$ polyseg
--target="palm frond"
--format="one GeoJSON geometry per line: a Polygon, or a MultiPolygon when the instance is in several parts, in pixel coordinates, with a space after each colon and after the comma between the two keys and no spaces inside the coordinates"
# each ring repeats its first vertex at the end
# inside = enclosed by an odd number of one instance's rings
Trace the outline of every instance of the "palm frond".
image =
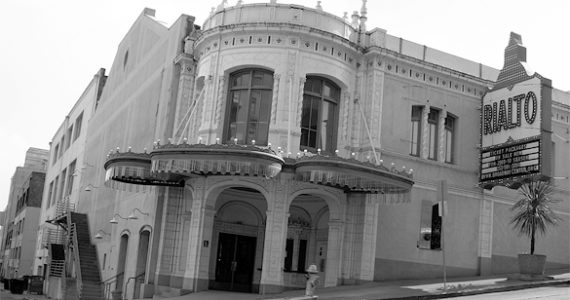
{"type": "Polygon", "coordinates": [[[548,226],[557,224],[559,218],[551,208],[551,204],[559,202],[559,200],[553,199],[551,196],[553,192],[553,186],[547,181],[532,181],[522,185],[519,189],[520,198],[511,208],[514,214],[510,222],[516,230],[521,234],[531,237],[534,231],[545,235],[548,226]]]}

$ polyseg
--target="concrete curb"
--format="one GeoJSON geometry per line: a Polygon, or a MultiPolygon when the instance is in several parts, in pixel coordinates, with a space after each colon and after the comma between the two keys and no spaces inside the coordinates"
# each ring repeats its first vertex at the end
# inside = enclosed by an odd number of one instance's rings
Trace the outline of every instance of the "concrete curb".
{"type": "Polygon", "coordinates": [[[388,299],[392,300],[417,300],[440,299],[483,294],[501,292],[513,291],[533,288],[549,286],[561,285],[566,284],[570,284],[570,279],[560,279],[558,280],[552,280],[536,282],[531,282],[522,284],[518,284],[509,286],[503,286],[497,287],[489,286],[491,287],[475,290],[471,290],[452,292],[441,294],[422,295],[414,296],[409,296],[390,298],[380,298],[374,300],[384,300],[388,299]]]}

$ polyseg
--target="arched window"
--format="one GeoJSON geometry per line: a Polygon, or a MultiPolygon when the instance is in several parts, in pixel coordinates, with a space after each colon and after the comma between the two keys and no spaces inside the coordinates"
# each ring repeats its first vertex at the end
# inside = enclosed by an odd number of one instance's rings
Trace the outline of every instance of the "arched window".
{"type": "Polygon", "coordinates": [[[300,143],[301,149],[305,149],[314,151],[320,149],[325,152],[333,152],[336,148],[336,134],[338,122],[338,106],[340,95],[340,88],[335,84],[329,80],[319,77],[307,77],[304,87],[301,127],[301,139],[300,143]]]}
{"type": "Polygon", "coordinates": [[[273,76],[272,72],[260,69],[247,69],[230,74],[227,111],[227,118],[228,122],[225,128],[224,135],[224,140],[227,143],[233,143],[235,138],[241,144],[250,144],[253,139],[259,145],[267,145],[272,98],[273,76]]]}

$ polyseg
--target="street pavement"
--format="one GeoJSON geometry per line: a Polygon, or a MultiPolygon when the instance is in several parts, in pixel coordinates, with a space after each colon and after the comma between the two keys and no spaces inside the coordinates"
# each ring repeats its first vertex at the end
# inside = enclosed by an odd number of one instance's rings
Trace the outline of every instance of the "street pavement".
{"type": "MultiPolygon", "coordinates": [[[[443,283],[439,280],[413,280],[382,282],[375,282],[354,286],[346,286],[318,289],[316,293],[319,300],[369,300],[392,299],[406,300],[419,299],[434,299],[463,297],[459,299],[535,299],[531,298],[508,298],[504,295],[530,295],[530,289],[535,290],[539,293],[553,293],[551,298],[546,297],[537,299],[570,299],[567,294],[570,289],[570,270],[567,269],[549,273],[550,278],[538,281],[525,281],[517,279],[517,275],[507,276],[471,277],[467,278],[450,278],[446,286],[446,290],[443,289],[443,283]],[[495,297],[495,293],[500,293],[496,298],[489,297],[495,297]],[[472,295],[476,298],[467,298],[472,295]]],[[[277,299],[281,300],[292,299],[304,295],[304,289],[288,291],[280,294],[270,295],[264,295],[218,291],[205,291],[172,298],[160,298],[155,296],[154,299],[185,300],[262,300],[277,299]]],[[[0,290],[0,300],[46,300],[47,297],[40,295],[13,295],[4,290],[0,290]]]]}
{"type": "Polygon", "coordinates": [[[570,285],[555,285],[557,286],[552,286],[505,292],[492,293],[469,296],[464,296],[451,299],[472,300],[541,300],[566,300],[570,299],[570,285]]]}

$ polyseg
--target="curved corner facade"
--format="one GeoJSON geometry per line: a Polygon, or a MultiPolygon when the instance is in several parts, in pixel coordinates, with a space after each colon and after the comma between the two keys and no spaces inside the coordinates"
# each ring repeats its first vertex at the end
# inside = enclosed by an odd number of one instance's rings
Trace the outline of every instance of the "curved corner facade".
{"type": "MultiPolygon", "coordinates": [[[[105,294],[120,293],[127,298],[182,294],[210,289],[268,293],[304,287],[306,268],[315,263],[324,287],[386,280],[440,277],[442,258],[441,227],[446,226],[445,239],[448,274],[458,276],[512,272],[512,263],[527,244],[508,227],[509,209],[517,195],[504,187],[487,192],[478,187],[481,98],[497,78],[498,70],[387,34],[383,29],[366,30],[366,11],[345,20],[317,9],[272,3],[219,8],[199,28],[192,17],[183,15],[168,28],[153,19],[153,10],[145,9],[122,41],[95,112],[89,122],[84,161],[98,167],[81,176],[81,185],[95,187],[79,198],[78,210],[88,215],[92,242],[96,247],[105,294]],[[447,216],[443,221],[438,213],[442,185],[447,187],[447,216]],[[130,152],[137,153],[137,164],[129,164],[130,152]],[[183,187],[169,186],[164,182],[183,183],[183,187]],[[121,182],[104,182],[115,177],[121,182]]],[[[556,208],[563,220],[545,239],[557,245],[540,248],[548,256],[550,267],[568,266],[568,202],[556,208]]],[[[552,110],[567,118],[553,124],[553,132],[567,139],[569,94],[556,92],[552,110]]],[[[555,160],[568,153],[568,145],[555,141],[555,160]]],[[[557,190],[568,199],[568,183],[557,190]]],[[[561,173],[568,170],[555,165],[561,173]]]]}

